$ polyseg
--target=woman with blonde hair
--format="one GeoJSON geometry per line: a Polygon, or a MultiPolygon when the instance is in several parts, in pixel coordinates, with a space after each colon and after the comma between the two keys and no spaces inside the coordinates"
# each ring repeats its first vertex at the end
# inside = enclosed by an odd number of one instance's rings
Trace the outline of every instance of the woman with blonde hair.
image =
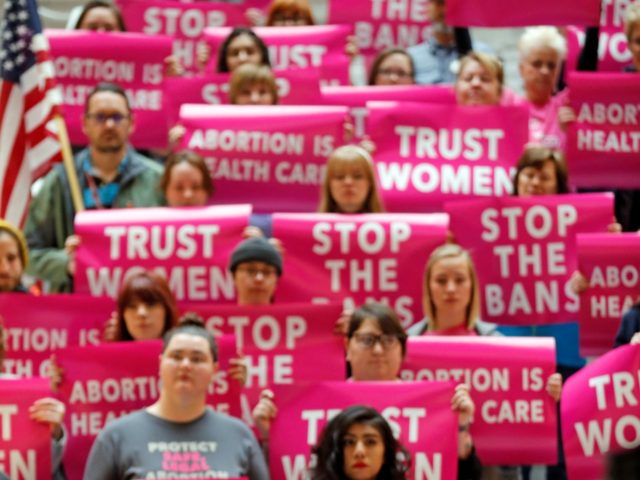
{"type": "Polygon", "coordinates": [[[492,55],[478,52],[471,52],[461,59],[457,77],[454,86],[457,104],[465,106],[485,106],[498,105],[501,99],[504,81],[504,71],[502,63],[498,58],[492,55]]]}
{"type": "Polygon", "coordinates": [[[231,104],[242,105],[277,105],[279,100],[276,81],[271,69],[267,65],[244,64],[237,68],[232,74],[229,81],[229,100],[231,104]]]}
{"type": "Polygon", "coordinates": [[[324,181],[322,187],[320,204],[318,209],[319,213],[379,213],[384,211],[376,183],[372,157],[368,151],[358,145],[346,145],[338,148],[328,157],[324,181]]]}

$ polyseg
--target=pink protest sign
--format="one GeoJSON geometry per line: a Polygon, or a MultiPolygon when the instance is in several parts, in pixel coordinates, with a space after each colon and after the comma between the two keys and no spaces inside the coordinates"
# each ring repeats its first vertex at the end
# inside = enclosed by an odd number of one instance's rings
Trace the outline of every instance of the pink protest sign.
{"type": "Polygon", "coordinates": [[[118,0],[128,30],[153,35],[167,35],[173,37],[173,54],[184,68],[190,71],[198,71],[197,61],[198,45],[205,42],[201,40],[205,27],[239,26],[245,24],[244,9],[238,5],[226,3],[212,3],[206,2],[184,3],[174,1],[158,0],[118,0]]]}
{"type": "Polygon", "coordinates": [[[163,148],[167,142],[167,131],[164,125],[162,82],[165,68],[164,59],[171,54],[171,39],[167,37],[128,33],[98,33],[82,31],[47,30],[46,34],[50,43],[57,83],[62,88],[65,119],[72,144],[84,145],[88,141],[82,130],[85,102],[90,91],[100,82],[113,82],[125,88],[133,114],[133,123],[135,127],[130,138],[131,143],[138,148],[163,148]],[[114,56],[113,51],[118,52],[117,60],[114,56]]]}
{"type": "Polygon", "coordinates": [[[394,212],[418,212],[441,211],[444,201],[474,196],[501,196],[510,194],[512,186],[512,171],[528,139],[528,112],[525,106],[497,107],[454,107],[447,105],[427,105],[415,103],[387,102],[372,102],[367,104],[369,111],[367,131],[377,147],[375,161],[381,191],[386,208],[394,212]]]}
{"type": "Polygon", "coordinates": [[[282,241],[287,253],[284,258],[284,273],[277,293],[279,301],[310,301],[316,303],[331,301],[342,301],[345,308],[352,309],[371,299],[386,303],[396,311],[406,328],[422,318],[422,280],[424,266],[432,250],[446,241],[447,219],[443,214],[421,215],[402,215],[380,214],[356,215],[330,214],[274,214],[273,219],[273,235],[282,241]]]}
{"type": "Polygon", "coordinates": [[[180,112],[180,123],[187,129],[182,146],[202,154],[207,161],[216,187],[215,203],[251,202],[257,212],[291,211],[302,212],[315,210],[324,173],[326,158],[335,148],[343,143],[344,123],[347,112],[346,107],[304,106],[241,106],[185,105],[180,112]]]}
{"type": "Polygon", "coordinates": [[[571,105],[576,113],[577,119],[571,123],[567,135],[567,156],[573,184],[583,187],[607,187],[636,188],[640,186],[640,102],[638,102],[640,87],[640,75],[620,74],[593,74],[572,72],[569,76],[571,105]]]}
{"type": "MultiPolygon", "coordinates": [[[[205,76],[185,77],[177,77],[166,79],[164,84],[165,92],[165,110],[169,127],[175,125],[178,121],[180,107],[184,104],[229,104],[229,74],[209,74],[205,76]]],[[[309,105],[321,103],[319,83],[320,79],[319,70],[311,68],[312,69],[294,69],[275,72],[278,97],[278,105],[309,105]]]]}
{"type": "Polygon", "coordinates": [[[407,101],[455,105],[455,97],[451,86],[401,85],[392,86],[328,86],[320,88],[323,102],[328,105],[344,105],[350,107],[350,114],[354,122],[354,136],[361,139],[366,133],[366,121],[368,116],[367,101],[407,101]]]}
{"type": "Polygon", "coordinates": [[[116,307],[112,299],[91,297],[86,295],[58,295],[36,296],[7,293],[0,295],[0,318],[3,319],[6,335],[6,358],[3,363],[5,373],[22,377],[47,376],[49,366],[49,359],[51,355],[72,346],[86,346],[100,343],[104,324],[116,307]]]}
{"type": "Polygon", "coordinates": [[[403,445],[411,455],[411,471],[406,478],[449,480],[455,479],[457,472],[457,421],[450,405],[453,389],[452,382],[331,382],[311,385],[297,385],[285,386],[274,389],[278,407],[278,415],[272,425],[269,452],[272,480],[278,480],[303,478],[303,474],[309,462],[311,449],[316,443],[326,423],[343,409],[353,405],[368,405],[379,411],[387,420],[403,445]]]}
{"type": "Polygon", "coordinates": [[[143,270],[155,270],[166,278],[178,301],[232,301],[234,297],[233,279],[227,267],[230,254],[242,238],[242,232],[247,225],[251,209],[247,204],[221,207],[185,208],[155,208],[85,211],[75,215],[75,231],[83,240],[77,252],[77,269],[74,280],[75,292],[116,297],[120,287],[128,274],[143,270]]]}
{"type": "Polygon", "coordinates": [[[406,355],[400,375],[403,380],[427,380],[454,381],[467,384],[476,407],[476,412],[471,431],[478,454],[484,464],[503,465],[510,464],[557,463],[556,427],[556,404],[545,390],[547,378],[555,372],[555,343],[551,338],[421,336],[409,338],[406,355]],[[521,440],[516,443],[512,442],[515,437],[521,440]]]}
{"type": "Polygon", "coordinates": [[[51,478],[51,435],[49,425],[31,420],[29,408],[36,400],[51,396],[48,379],[1,379],[0,384],[0,473],[11,479],[20,479],[31,480],[51,478]]]}
{"type": "MultiPolygon", "coordinates": [[[[349,69],[350,59],[345,52],[348,37],[352,32],[351,26],[345,25],[315,25],[317,26],[283,27],[257,27],[252,30],[264,41],[268,48],[272,69],[279,70],[316,67],[320,69],[323,83],[330,84],[344,85],[349,84],[349,69]]],[[[205,38],[212,50],[212,57],[209,65],[214,69],[217,62],[217,58],[220,47],[232,29],[219,27],[205,29],[205,38]]]]}
{"type": "Polygon", "coordinates": [[[474,261],[481,289],[482,318],[487,321],[515,325],[528,325],[575,321],[579,310],[579,299],[571,289],[568,279],[577,268],[575,239],[576,233],[605,232],[613,217],[613,196],[607,193],[553,196],[513,197],[447,203],[445,209],[450,216],[450,228],[457,242],[470,251],[474,261]]]}
{"type": "Polygon", "coordinates": [[[486,0],[479,2],[472,0],[447,0],[446,9],[446,21],[447,25],[464,26],[503,27],[512,27],[536,25],[597,25],[599,20],[601,0],[582,0],[578,9],[574,0],[522,0],[518,2],[508,3],[501,0],[486,0]]]}
{"type": "MultiPolygon", "coordinates": [[[[66,422],[69,439],[65,454],[65,468],[70,479],[81,479],[84,465],[94,439],[107,423],[130,412],[147,407],[156,401],[162,388],[158,379],[159,357],[163,347],[160,340],[134,342],[116,342],[88,348],[70,348],[58,354],[58,362],[65,372],[60,389],[61,396],[67,407],[66,422]]],[[[239,416],[239,384],[227,376],[229,361],[235,354],[235,338],[217,338],[221,368],[212,385],[207,401],[215,410],[239,416]]]]}
{"type": "Polygon", "coordinates": [[[401,2],[386,1],[352,0],[347,9],[341,0],[330,0],[328,23],[337,24],[353,24],[360,52],[366,55],[374,55],[387,49],[395,47],[404,48],[421,43],[429,37],[430,26],[427,11],[429,0],[408,0],[401,2]]]}
{"type": "Polygon", "coordinates": [[[600,355],[611,350],[623,313],[640,300],[640,234],[578,234],[577,241],[578,267],[581,273],[586,276],[590,287],[581,295],[580,310],[580,347],[582,356],[600,355]]]}
{"type": "Polygon", "coordinates": [[[569,378],[564,386],[561,403],[561,419],[564,450],[569,480],[600,480],[605,478],[606,455],[637,449],[640,436],[640,418],[638,407],[640,400],[640,345],[629,345],[615,349],[591,363],[569,378]]]}

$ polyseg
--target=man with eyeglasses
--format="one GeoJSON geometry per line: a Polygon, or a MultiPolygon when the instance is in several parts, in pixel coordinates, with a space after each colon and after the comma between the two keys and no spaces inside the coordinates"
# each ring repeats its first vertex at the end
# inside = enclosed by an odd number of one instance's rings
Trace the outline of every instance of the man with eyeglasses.
{"type": "Polygon", "coordinates": [[[267,239],[260,237],[254,237],[243,241],[236,247],[231,256],[229,268],[233,275],[238,305],[268,305],[272,303],[278,280],[282,273],[282,258],[277,248],[267,239]]]}
{"type": "MultiPolygon", "coordinates": [[[[120,86],[110,83],[100,83],[88,94],[83,121],[83,131],[88,139],[88,147],[76,155],[75,166],[85,208],[91,209],[158,206],[164,202],[158,186],[162,171],[161,165],[137,153],[127,142],[135,127],[127,96],[120,86]]],[[[75,271],[75,252],[81,240],[74,233],[74,223],[75,209],[71,198],[69,181],[64,168],[60,163],[45,178],[41,188],[31,204],[25,230],[31,254],[31,268],[27,272],[46,281],[48,292],[70,292],[75,271]]]]}

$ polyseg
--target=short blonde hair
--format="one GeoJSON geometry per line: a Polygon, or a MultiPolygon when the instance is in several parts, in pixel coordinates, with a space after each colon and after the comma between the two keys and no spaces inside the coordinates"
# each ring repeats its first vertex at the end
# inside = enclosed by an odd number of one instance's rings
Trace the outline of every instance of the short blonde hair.
{"type": "Polygon", "coordinates": [[[640,3],[636,2],[628,6],[626,10],[624,21],[624,31],[628,41],[631,41],[631,36],[633,33],[634,29],[640,26],[640,3]]]}
{"type": "Polygon", "coordinates": [[[340,209],[332,195],[330,189],[330,182],[332,178],[336,176],[337,172],[342,171],[348,168],[362,168],[365,172],[368,181],[370,185],[370,189],[366,199],[359,213],[380,213],[384,211],[383,205],[379,195],[373,168],[373,160],[370,154],[362,147],[355,145],[346,145],[337,148],[329,157],[327,161],[325,174],[323,184],[321,188],[321,197],[318,212],[323,213],[339,213],[340,209]]]}
{"type": "Polygon", "coordinates": [[[504,83],[504,70],[503,65],[500,59],[493,55],[480,52],[476,52],[472,51],[466,55],[461,59],[457,75],[456,82],[460,80],[462,73],[467,65],[472,62],[477,62],[486,70],[491,73],[494,74],[499,84],[500,90],[502,90],[504,83]]]}
{"type": "Polygon", "coordinates": [[[567,49],[566,39],[560,34],[557,28],[549,26],[539,26],[526,28],[518,43],[518,48],[521,61],[525,59],[533,49],[548,47],[556,52],[561,61],[566,57],[567,49]]]}
{"type": "Polygon", "coordinates": [[[468,251],[456,244],[450,244],[448,243],[436,248],[431,254],[427,262],[424,273],[423,282],[423,313],[425,317],[429,322],[429,328],[433,330],[437,328],[437,314],[429,286],[434,265],[439,261],[446,258],[462,257],[467,263],[472,284],[471,294],[471,298],[466,310],[466,326],[468,330],[472,330],[480,316],[480,298],[479,285],[474,264],[468,251]]]}
{"type": "Polygon", "coordinates": [[[274,105],[278,103],[279,99],[276,82],[274,76],[270,67],[265,65],[243,64],[236,68],[231,75],[229,82],[229,100],[231,104],[236,104],[238,97],[242,90],[253,85],[263,85],[267,87],[272,95],[274,105]]]}

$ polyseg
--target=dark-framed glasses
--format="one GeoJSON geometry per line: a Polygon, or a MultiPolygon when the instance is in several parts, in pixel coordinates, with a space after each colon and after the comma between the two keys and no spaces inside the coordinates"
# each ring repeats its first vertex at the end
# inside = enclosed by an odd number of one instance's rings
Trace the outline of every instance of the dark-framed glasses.
{"type": "Polygon", "coordinates": [[[382,334],[378,335],[369,333],[355,333],[353,337],[359,346],[365,349],[370,349],[374,348],[375,344],[378,343],[386,350],[390,349],[399,343],[399,340],[397,336],[392,334],[382,334]]]}

